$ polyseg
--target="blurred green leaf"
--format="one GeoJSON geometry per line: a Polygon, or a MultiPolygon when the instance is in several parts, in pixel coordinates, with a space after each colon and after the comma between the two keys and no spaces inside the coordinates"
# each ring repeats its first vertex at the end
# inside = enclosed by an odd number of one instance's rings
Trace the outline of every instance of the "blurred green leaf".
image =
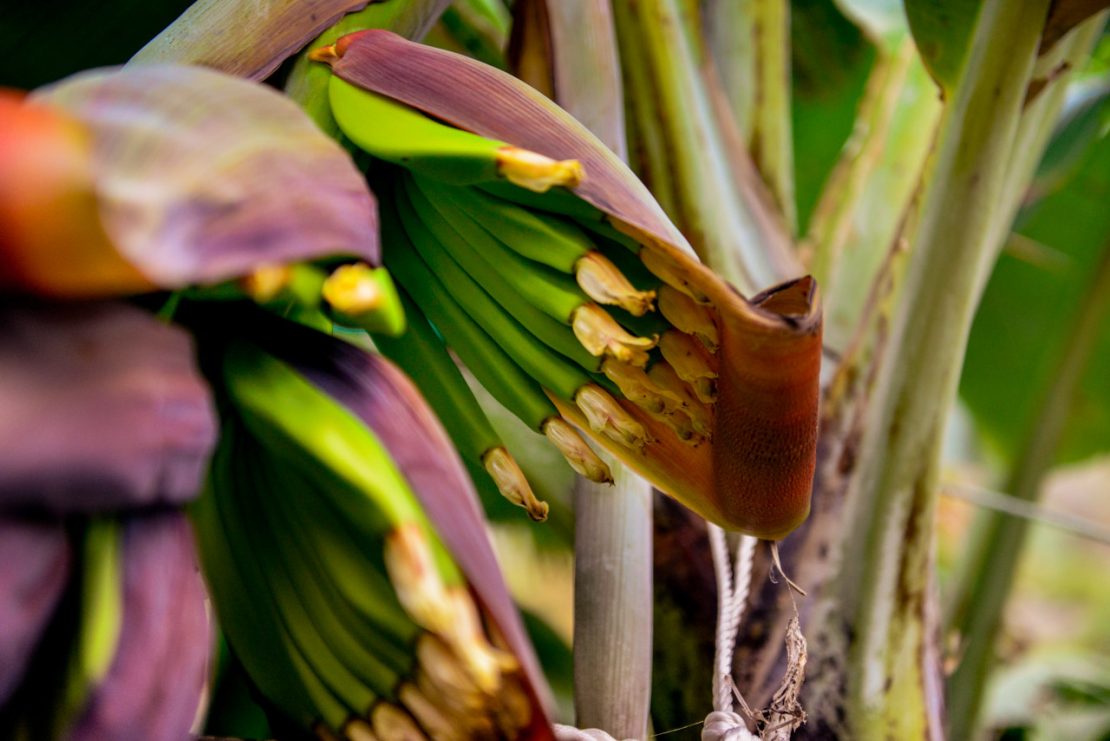
{"type": "MultiPolygon", "coordinates": [[[[1078,163],[1071,178],[1020,214],[1015,232],[995,268],[973,326],[960,389],[987,441],[1006,457],[1012,457],[1030,425],[1034,407],[1047,388],[1069,326],[1099,260],[1110,247],[1110,209],[1106,208],[1110,189],[1110,137],[1104,124],[1086,146],[1068,155],[1078,163]]],[[[1073,461],[1110,449],[1110,317],[1104,317],[1099,342],[1084,373],[1057,456],[1060,461],[1073,461]]],[[[1049,151],[1067,151],[1070,137],[1086,137],[1087,126],[1064,125],[1049,151]]],[[[1099,106],[1104,123],[1110,113],[1110,101],[1104,98],[1099,106]]],[[[1046,167],[1058,167],[1057,158],[1046,157],[1046,167]]]]}
{"type": "Polygon", "coordinates": [[[810,217],[824,184],[853,128],[856,114],[876,53],[861,31],[842,15],[831,0],[793,0],[791,21],[793,86],[793,126],[795,153],[795,192],[800,233],[805,235],[810,217]]]}
{"type": "Polygon", "coordinates": [[[905,7],[911,31],[926,66],[937,83],[946,91],[953,87],[962,68],[981,5],[981,0],[906,0],[905,7]]]}
{"type": "Polygon", "coordinates": [[[908,30],[907,18],[902,0],[836,0],[836,4],[844,15],[851,19],[875,41],[890,44],[899,41],[908,30]]]}
{"type": "Polygon", "coordinates": [[[0,85],[30,89],[85,69],[123,63],[189,6],[193,0],[109,0],[94,3],[77,0],[40,0],[36,2],[7,2],[0,17],[0,85]]]}
{"type": "Polygon", "coordinates": [[[1094,142],[1105,134],[1110,121],[1110,78],[1086,80],[1073,86],[1057,129],[1044,154],[1031,189],[1030,199],[1039,199],[1062,187],[1080,166],[1094,142]]]}

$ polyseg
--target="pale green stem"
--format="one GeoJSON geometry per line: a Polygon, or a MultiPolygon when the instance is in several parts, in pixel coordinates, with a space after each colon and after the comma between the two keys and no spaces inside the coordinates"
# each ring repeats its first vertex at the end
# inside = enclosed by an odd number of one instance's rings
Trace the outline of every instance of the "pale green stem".
{"type": "Polygon", "coordinates": [[[794,196],[794,170],[791,107],[792,83],[791,77],[790,6],[788,0],[754,0],[752,8],[754,15],[751,26],[754,33],[753,44],[756,50],[757,76],[752,152],[757,166],[770,187],[791,230],[796,229],[796,210],[794,196]]]}
{"type": "MultiPolygon", "coordinates": [[[[1009,214],[1008,218],[997,220],[991,240],[996,246],[996,252],[986,258],[986,264],[980,269],[981,291],[989,277],[994,260],[1004,244],[1011,226],[1053,131],[1066,97],[1070,74],[1065,74],[1051,82],[1026,109],[1022,117],[1014,147],[1002,201],[1009,214]]],[[[1059,74],[1060,69],[1076,70],[1081,68],[1101,34],[1110,13],[1103,12],[1085,22],[1073,32],[1067,40],[1057,43],[1049,53],[1038,59],[1034,72],[1035,79],[1059,74]]]]}
{"type": "Polygon", "coordinates": [[[750,147],[755,125],[756,92],[758,84],[757,77],[757,48],[754,39],[755,0],[702,0],[702,12],[701,29],[723,84],[732,113],[746,145],[750,147]]]}
{"type": "Polygon", "coordinates": [[[662,119],[656,123],[666,144],[666,162],[658,164],[674,177],[679,226],[704,261],[744,292],[754,292],[800,273],[787,236],[781,229],[780,216],[771,213],[737,183],[731,152],[718,125],[712,99],[684,24],[689,10],[678,0],[615,0],[613,7],[622,46],[630,43],[644,53],[640,62],[647,68],[662,119]]]}
{"type": "MultiPolygon", "coordinates": [[[[991,513],[981,516],[976,523],[974,541],[961,561],[963,574],[956,601],[957,612],[950,626],[959,638],[963,651],[956,671],[947,682],[947,705],[949,712],[949,734],[951,738],[971,738],[976,727],[987,678],[993,665],[995,643],[1002,624],[1002,613],[1013,584],[1015,573],[1028,528],[1027,521],[991,513]]],[[[1109,243],[1103,251],[1097,272],[1078,310],[1055,371],[1052,384],[1035,413],[1024,444],[1016,454],[1014,465],[1004,489],[1020,500],[1033,501],[1039,496],[1043,479],[1051,467],[1081,377],[1100,334],[1100,327],[1110,309],[1110,247],[1109,243]]]]}
{"type": "Polygon", "coordinates": [[[929,551],[936,494],[939,446],[945,415],[953,400],[979,287],[978,269],[994,249],[995,221],[1010,215],[999,208],[1025,94],[1049,0],[985,0],[974,34],[969,58],[945,112],[911,253],[893,322],[887,362],[882,364],[861,445],[857,477],[849,493],[848,524],[859,537],[846,544],[840,578],[828,596],[840,602],[841,617],[854,639],[848,654],[847,722],[857,738],[921,738],[935,731],[925,710],[924,607],[928,598],[929,551]]]}
{"type": "Polygon", "coordinates": [[[612,458],[608,460],[616,482],[612,487],[578,479],[575,489],[575,563],[574,676],[576,723],[582,728],[601,728],[616,738],[646,738],[650,702],[652,663],[652,485],[612,458]]]}
{"type": "Polygon", "coordinates": [[[825,315],[825,344],[844,351],[857,328],[873,283],[885,257],[890,253],[912,203],[936,130],[942,107],[931,79],[919,59],[912,40],[905,36],[901,42],[881,50],[867,87],[854,132],[827,183],[812,219],[806,245],[812,250],[811,272],[823,287],[825,315]]]}
{"type": "Polygon", "coordinates": [[[612,11],[607,2],[599,0],[579,0],[575,2],[546,2],[554,52],[552,62],[555,87],[555,100],[595,134],[613,151],[623,159],[627,159],[627,153],[620,63],[617,51],[612,11]]]}
{"type": "MultiPolygon", "coordinates": [[[[640,35],[627,29],[628,20],[625,31],[621,35],[619,47],[625,94],[629,156],[630,164],[651,191],[656,200],[671,220],[681,227],[682,221],[676,183],[662,126],[662,111],[648,67],[640,35]]],[[[614,9],[618,16],[622,12],[619,6],[614,9]]]]}
{"type": "MultiPolygon", "coordinates": [[[[646,738],[650,705],[652,662],[652,486],[614,458],[604,456],[615,480],[612,487],[577,478],[574,492],[575,536],[574,684],[576,723],[581,727],[602,729],[617,738],[646,738]]],[[[545,3],[554,56],[551,61],[557,102],[586,125],[613,151],[626,157],[622,81],[612,15],[608,0],[588,0],[570,3],[556,1],[545,3]]]]}
{"type": "MultiPolygon", "coordinates": [[[[948,630],[958,636],[963,649],[958,668],[948,681],[949,734],[954,738],[969,737],[976,729],[987,680],[993,664],[995,642],[1029,523],[995,514],[983,514],[976,521],[973,538],[960,562],[960,572],[951,605],[948,630]]],[[[1035,501],[1042,481],[1051,464],[1078,381],[1097,337],[1099,324],[1110,305],[1110,244],[1103,253],[1098,271],[1080,306],[1049,389],[1035,413],[1004,489],[1022,501],[1035,501]]],[[[1066,77],[1053,83],[1027,108],[1018,134],[1004,202],[1012,215],[1018,211],[1021,196],[1036,167],[1063,104],[1067,86],[1066,77]]],[[[1064,64],[1073,69],[1081,66],[1105,24],[1106,13],[1087,22],[1038,63],[1038,77],[1064,64]]],[[[984,285],[990,273],[989,264],[980,271],[980,283],[984,285]]],[[[998,243],[1007,231],[1000,228],[998,243]]]]}

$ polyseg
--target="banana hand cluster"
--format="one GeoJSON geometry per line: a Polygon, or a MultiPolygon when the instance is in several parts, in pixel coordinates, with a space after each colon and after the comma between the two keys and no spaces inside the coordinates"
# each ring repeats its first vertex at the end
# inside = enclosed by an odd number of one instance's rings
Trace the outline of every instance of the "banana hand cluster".
{"type": "Polygon", "coordinates": [[[284,713],[324,738],[337,733],[353,739],[454,739],[515,737],[535,719],[534,706],[516,656],[492,643],[464,578],[434,532],[403,475],[371,428],[288,365],[249,343],[231,342],[219,354],[224,392],[221,436],[205,490],[193,509],[201,559],[220,621],[243,666],[264,695],[284,713]]]}
{"type": "Polygon", "coordinates": [[[529,424],[566,446],[570,462],[605,478],[590,450],[564,431],[572,424],[668,494],[718,525],[769,539],[780,539],[806,519],[815,468],[822,324],[819,295],[813,278],[798,277],[746,298],[694,258],[690,245],[631,171],[579,122],[517,78],[464,56],[410,42],[390,32],[370,30],[349,34],[313,56],[331,65],[330,104],[345,137],[371,156],[367,173],[379,196],[386,263],[444,341],[495,397],[529,424]]]}
{"type": "MultiPolygon", "coordinates": [[[[445,348],[450,347],[495,399],[555,445],[574,470],[595,481],[611,481],[610,470],[559,411],[557,402],[575,407],[594,434],[636,455],[650,442],[649,432],[623,404],[632,403],[687,446],[700,447],[712,438],[718,332],[715,312],[639,259],[640,245],[597,219],[597,212],[550,188],[576,185],[584,175],[577,162],[552,160],[447,125],[332,76],[330,83],[331,108],[345,136],[376,159],[369,172],[379,198],[384,263],[409,297],[407,334],[378,344],[415,378],[474,470],[480,465],[509,500],[526,508],[535,520],[547,514],[482,414],[445,348]]],[[[325,59],[339,52],[331,49],[318,56],[325,59]]]]}

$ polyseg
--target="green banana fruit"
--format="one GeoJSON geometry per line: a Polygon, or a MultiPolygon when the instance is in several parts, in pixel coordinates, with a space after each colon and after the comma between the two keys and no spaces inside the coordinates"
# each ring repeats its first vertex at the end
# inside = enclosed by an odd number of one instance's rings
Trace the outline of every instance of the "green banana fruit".
{"type": "Polygon", "coordinates": [[[217,501],[234,495],[233,467],[235,452],[236,424],[225,424],[221,432],[221,442],[211,460],[207,482],[200,496],[189,508],[198,545],[198,555],[220,623],[237,656],[252,679],[265,696],[278,705],[284,713],[306,728],[313,728],[319,723],[341,723],[346,712],[338,702],[314,683],[312,691],[302,682],[300,673],[290,668],[304,662],[290,652],[280,626],[267,606],[268,596],[254,594],[262,582],[252,562],[239,562],[232,548],[232,541],[239,536],[228,530],[217,501]]]}
{"type": "Polygon", "coordinates": [[[375,344],[381,353],[395,362],[415,382],[445,428],[475,483],[489,481],[505,499],[524,508],[535,518],[546,514],[546,504],[538,500],[519,467],[511,457],[443,343],[418,307],[405,295],[401,295],[408,321],[407,332],[396,338],[374,336],[375,344]]]}
{"type": "MultiPolygon", "coordinates": [[[[223,357],[223,382],[230,398],[251,434],[273,451],[284,453],[290,464],[329,483],[325,490],[333,494],[327,501],[367,538],[378,539],[402,523],[418,523],[426,532],[429,525],[411,490],[382,445],[360,421],[288,366],[247,343],[235,343],[228,348],[223,357]],[[282,399],[283,403],[275,405],[274,398],[282,399]]],[[[437,539],[429,539],[435,543],[436,563],[442,579],[457,585],[462,578],[437,539]]]]}
{"type": "MultiPolygon", "coordinates": [[[[560,274],[523,257],[513,251],[475,222],[466,211],[449,207],[433,197],[437,186],[424,179],[414,177],[417,187],[413,191],[423,191],[423,198],[414,198],[414,202],[431,203],[430,213],[437,211],[463,237],[463,241],[451,240],[444,246],[457,247],[467,242],[473,249],[459,251],[455,256],[477,280],[485,285],[489,273],[501,273],[512,278],[521,292],[537,307],[561,322],[569,323],[577,340],[593,356],[609,355],[642,365],[647,362],[646,350],[652,346],[654,341],[629,334],[614,318],[598,305],[589,301],[582,290],[560,274]]],[[[496,288],[496,280],[491,285],[496,288]]]]}
{"type": "MultiPolygon", "coordinates": [[[[520,358],[523,347],[534,346],[539,350],[536,340],[561,353],[557,356],[542,350],[560,364],[565,364],[565,359],[570,359],[586,370],[597,370],[600,364],[575,338],[571,329],[538,312],[532,313],[525,311],[524,315],[536,323],[531,327],[526,326],[521,315],[507,310],[465,272],[441,245],[415,211],[403,192],[397,191],[395,204],[407,234],[424,262],[442,283],[451,287],[454,299],[504,347],[513,348],[514,356],[520,358]]],[[[556,392],[534,371],[532,376],[556,392]]],[[[523,367],[529,369],[526,361],[520,361],[523,367]]]]}
{"type": "Polygon", "coordinates": [[[271,456],[265,462],[265,471],[258,472],[269,481],[269,490],[272,494],[270,509],[279,522],[275,527],[287,530],[291,549],[297,552],[307,572],[314,574],[327,603],[349,632],[383,637],[376,647],[378,658],[393,672],[400,674],[410,669],[411,659],[406,652],[394,647],[410,644],[418,631],[396,600],[385,599],[381,596],[390,592],[391,586],[383,572],[367,566],[374,563],[367,557],[368,545],[351,538],[337,536],[346,532],[347,525],[329,506],[316,506],[309,495],[318,487],[311,478],[271,456]]]}
{"type": "Polygon", "coordinates": [[[553,404],[543,393],[541,386],[518,365],[465,311],[420,260],[415,247],[403,230],[399,217],[388,209],[383,209],[381,214],[385,261],[467,366],[498,402],[538,432],[546,419],[558,414],[553,404]]]}
{"type": "MultiPolygon", "coordinates": [[[[342,664],[329,648],[318,627],[308,618],[303,605],[266,543],[275,534],[267,533],[258,521],[258,515],[249,515],[246,499],[255,484],[253,480],[254,471],[238,461],[233,470],[232,489],[217,497],[217,506],[229,535],[231,552],[237,563],[246,565],[253,573],[255,594],[269,609],[273,619],[279,626],[290,657],[300,656],[305,665],[300,674],[311,695],[327,693],[342,704],[348,713],[359,714],[368,709],[374,698],[342,664]]],[[[246,461],[250,460],[249,449],[241,445],[235,453],[246,461]]]]}
{"type": "MultiPolygon", "coordinates": [[[[399,674],[386,666],[379,657],[367,649],[366,632],[359,638],[338,615],[345,605],[329,591],[333,571],[313,569],[313,558],[300,543],[297,522],[281,518],[276,500],[287,497],[308,496],[313,489],[298,487],[297,491],[282,491],[298,480],[285,471],[279,471],[252,440],[244,454],[244,459],[256,462],[250,477],[241,476],[237,490],[239,505],[244,511],[257,513],[248,528],[254,536],[257,556],[266,564],[267,575],[279,585],[271,590],[278,599],[292,602],[282,610],[303,620],[319,634],[325,646],[324,658],[329,654],[337,660],[341,670],[333,674],[335,683],[364,695],[356,709],[365,712],[374,696],[387,695],[400,679],[399,674]]],[[[313,654],[313,663],[319,663],[320,656],[313,654]]]]}
{"type": "MultiPolygon", "coordinates": [[[[418,248],[448,253],[453,261],[466,273],[467,279],[476,283],[508,313],[548,346],[572,360],[588,371],[595,372],[600,368],[600,359],[590,354],[577,339],[568,325],[543,312],[475,250],[451,224],[446,221],[415,183],[411,176],[401,174],[396,192],[398,203],[405,199],[420,220],[415,229],[409,229],[409,234],[418,248]],[[428,237],[418,241],[417,236],[428,237]]],[[[454,279],[448,280],[454,286],[454,279]]]]}
{"type": "Polygon", "coordinates": [[[569,222],[524,209],[508,201],[496,198],[476,188],[453,187],[433,182],[428,189],[429,198],[465,212],[485,229],[523,257],[548,266],[563,273],[573,274],[580,259],[596,248],[587,235],[569,222]]]}
{"type": "Polygon", "coordinates": [[[583,230],[567,219],[526,209],[510,201],[494,197],[476,188],[456,187],[440,183],[429,183],[426,188],[429,200],[444,205],[446,209],[465,214],[500,242],[527,260],[573,276],[579,287],[590,299],[603,304],[617,305],[640,316],[653,308],[654,291],[638,291],[583,230]]]}
{"type": "Polygon", "coordinates": [[[336,75],[331,75],[328,91],[332,114],[344,135],[359,148],[375,157],[404,166],[451,183],[468,184],[506,180],[522,187],[541,192],[555,185],[574,185],[581,179],[581,166],[575,161],[558,161],[440,123],[411,108],[347,83],[336,75]]]}
{"type": "Polygon", "coordinates": [[[489,282],[490,273],[510,277],[518,292],[528,297],[535,307],[562,323],[571,325],[573,315],[588,299],[575,282],[564,275],[535,265],[504,245],[476,222],[466,213],[436,199],[434,182],[427,178],[412,175],[411,182],[416,187],[408,189],[415,206],[432,224],[435,213],[461,236],[461,240],[451,240],[442,243],[482,286],[496,288],[496,280],[489,282]]]}
{"type": "Polygon", "coordinates": [[[80,613],[76,643],[67,670],[60,722],[63,728],[82,710],[91,694],[107,674],[117,650],[123,619],[123,584],[121,527],[119,522],[109,516],[90,519],[86,524],[82,537],[80,571],[80,613]]]}

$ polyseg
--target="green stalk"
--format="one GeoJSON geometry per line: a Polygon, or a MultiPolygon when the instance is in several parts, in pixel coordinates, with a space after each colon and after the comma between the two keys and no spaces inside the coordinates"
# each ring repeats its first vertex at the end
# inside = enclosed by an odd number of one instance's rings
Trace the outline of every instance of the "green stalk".
{"type": "MultiPolygon", "coordinates": [[[[949,737],[970,739],[976,728],[986,683],[993,665],[995,640],[1002,626],[1002,614],[1013,583],[1029,524],[1026,520],[993,513],[982,513],[976,520],[973,540],[961,560],[961,574],[953,601],[953,612],[947,629],[958,636],[963,652],[956,670],[947,683],[947,705],[949,712],[949,737]]],[[[1036,410],[1022,446],[1017,452],[1004,489],[1019,500],[1033,502],[1039,497],[1043,480],[1051,467],[1083,372],[1100,335],[1100,326],[1110,310],[1110,243],[1104,247],[1096,274],[1081,302],[1053,376],[1053,381],[1036,410]]]]}
{"type": "Polygon", "coordinates": [[[651,89],[662,117],[656,124],[666,145],[666,161],[657,166],[673,175],[677,205],[677,224],[702,259],[742,291],[751,293],[800,274],[781,215],[738,182],[734,159],[739,153],[732,150],[718,122],[712,94],[686,29],[687,9],[681,0],[615,0],[613,7],[621,49],[639,49],[643,55],[639,60],[624,56],[624,64],[643,64],[652,82],[651,89]]]}
{"type": "MultiPolygon", "coordinates": [[[[846,544],[838,581],[825,596],[855,642],[846,648],[847,724],[857,738],[921,738],[937,733],[936,718],[927,709],[928,687],[926,608],[930,599],[929,564],[940,443],[946,412],[952,403],[980,284],[978,270],[994,249],[995,221],[1010,215],[999,207],[1024,101],[1049,0],[986,0],[982,7],[967,62],[946,109],[907,269],[893,321],[887,359],[879,371],[846,513],[855,539],[846,544]]],[[[845,647],[822,647],[821,652],[844,652],[845,647]]]]}
{"type": "Polygon", "coordinates": [[[589,0],[585,2],[546,2],[553,53],[552,66],[556,101],[595,134],[612,150],[626,160],[627,154],[620,62],[617,50],[612,14],[608,2],[589,0]]]}
{"type": "MultiPolygon", "coordinates": [[[[1058,119],[1066,98],[1068,74],[1046,87],[1027,107],[1022,117],[1009,168],[1002,202],[1009,213],[1009,218],[997,220],[992,241],[996,246],[996,253],[989,257],[980,274],[982,291],[990,277],[990,268],[1004,244],[1012,224],[1021,206],[1022,199],[1035,173],[1058,119]]],[[[1104,12],[1090,19],[1076,29],[1067,40],[1055,45],[1051,51],[1038,59],[1034,72],[1034,78],[1043,79],[1058,73],[1060,69],[1070,70],[1081,69],[1102,32],[1110,13],[1104,12]]]]}
{"type": "MultiPolygon", "coordinates": [[[[614,477],[614,486],[599,485],[577,476],[574,491],[575,538],[574,689],[577,726],[601,729],[618,738],[646,738],[650,706],[652,666],[652,487],[613,457],[602,454],[614,477]]],[[[556,102],[585,124],[613,151],[626,157],[622,82],[612,14],[608,0],[569,3],[557,1],[540,3],[547,19],[553,56],[550,61],[556,102]]]]}
{"type": "Polygon", "coordinates": [[[646,738],[652,681],[652,485],[606,454],[614,479],[614,486],[600,485],[578,476],[574,492],[575,526],[574,682],[576,722],[579,727],[603,729],[615,738],[646,738]]]}
{"type": "Polygon", "coordinates": [[[703,38],[726,98],[731,117],[791,231],[796,228],[791,103],[792,99],[790,15],[790,3],[786,0],[701,0],[700,5],[700,21],[691,28],[703,38]]]}
{"type": "Polygon", "coordinates": [[[720,77],[734,118],[746,144],[750,148],[755,125],[755,115],[758,80],[757,75],[757,46],[753,43],[756,33],[754,22],[756,0],[702,0],[700,31],[704,37],[720,77]]]}
{"type": "Polygon", "coordinates": [[[822,287],[824,296],[826,344],[843,352],[856,331],[875,277],[893,246],[918,187],[924,165],[935,136],[942,107],[932,81],[919,58],[912,40],[907,36],[889,48],[881,47],[865,92],[854,132],[828,181],[812,217],[806,241],[812,252],[810,270],[822,287]]]}
{"type": "Polygon", "coordinates": [[[756,49],[757,73],[752,150],[756,164],[769,186],[791,230],[796,229],[796,211],[794,193],[794,170],[791,107],[792,84],[790,58],[790,6],[788,0],[754,0],[752,27],[754,32],[753,45],[756,49]]]}

